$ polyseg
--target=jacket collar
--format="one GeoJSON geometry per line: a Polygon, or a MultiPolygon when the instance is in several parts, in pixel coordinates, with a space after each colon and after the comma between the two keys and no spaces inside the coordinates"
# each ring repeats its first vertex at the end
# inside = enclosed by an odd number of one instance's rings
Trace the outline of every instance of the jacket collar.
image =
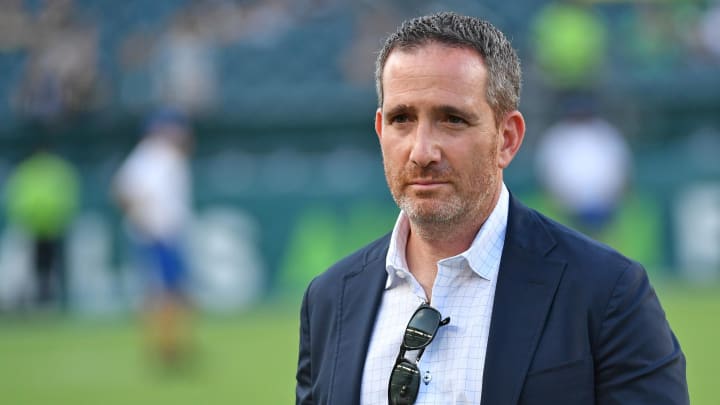
{"type": "Polygon", "coordinates": [[[565,267],[565,262],[551,259],[547,256],[557,243],[540,220],[537,213],[524,206],[511,196],[507,233],[501,261],[490,328],[484,372],[482,404],[513,404],[517,403],[526,375],[544,327],[546,318],[565,267]]]}
{"type": "MultiPolygon", "coordinates": [[[[527,371],[541,335],[543,327],[566,263],[546,257],[556,243],[535,212],[524,206],[511,195],[506,237],[499,272],[485,363],[482,404],[512,404],[517,402],[527,371]]],[[[359,270],[345,276],[341,287],[338,311],[336,362],[330,397],[330,403],[359,404],[362,375],[366,354],[387,278],[385,263],[390,237],[389,233],[373,245],[368,251],[359,270]]]]}
{"type": "Polygon", "coordinates": [[[360,269],[345,276],[341,288],[338,312],[338,323],[337,328],[338,338],[335,367],[329,403],[355,405],[359,404],[362,374],[371,336],[387,278],[385,263],[390,237],[390,233],[373,244],[366,254],[360,269]]]}

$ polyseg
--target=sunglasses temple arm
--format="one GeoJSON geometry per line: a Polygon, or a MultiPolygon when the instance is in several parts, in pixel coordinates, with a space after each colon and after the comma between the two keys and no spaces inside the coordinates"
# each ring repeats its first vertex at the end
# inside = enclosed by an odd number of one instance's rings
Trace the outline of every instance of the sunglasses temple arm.
{"type": "Polygon", "coordinates": [[[405,357],[406,351],[402,346],[396,360],[396,364],[400,362],[405,357]]]}
{"type": "Polygon", "coordinates": [[[439,327],[441,327],[446,325],[450,323],[450,317],[446,317],[446,318],[440,321],[439,327]]]}
{"type": "Polygon", "coordinates": [[[416,357],[415,362],[417,364],[422,356],[425,350],[425,347],[419,349],[416,357]]]}

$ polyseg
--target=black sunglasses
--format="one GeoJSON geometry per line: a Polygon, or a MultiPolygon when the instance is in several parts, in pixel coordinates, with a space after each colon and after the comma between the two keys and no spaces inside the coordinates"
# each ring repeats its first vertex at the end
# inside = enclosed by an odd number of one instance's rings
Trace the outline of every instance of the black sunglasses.
{"type": "Polygon", "coordinates": [[[388,399],[389,405],[410,405],[415,403],[420,385],[420,372],[417,365],[426,347],[431,343],[440,327],[446,325],[450,322],[450,317],[443,319],[439,311],[424,302],[414,313],[407,325],[404,335],[399,354],[397,358],[390,377],[388,392],[388,399]],[[414,363],[405,358],[406,351],[419,350],[414,363]]]}

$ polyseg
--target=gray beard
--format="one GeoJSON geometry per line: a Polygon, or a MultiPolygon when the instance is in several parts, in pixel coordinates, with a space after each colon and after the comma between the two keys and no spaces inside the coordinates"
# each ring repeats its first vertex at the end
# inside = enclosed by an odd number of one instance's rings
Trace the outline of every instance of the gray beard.
{"type": "Polygon", "coordinates": [[[457,226],[465,220],[468,212],[468,207],[463,202],[456,199],[447,203],[435,210],[429,213],[420,212],[412,203],[409,199],[402,197],[396,198],[396,202],[399,207],[407,216],[409,220],[413,225],[412,229],[421,237],[426,240],[436,240],[443,239],[453,234],[457,226]]]}
{"type": "MultiPolygon", "coordinates": [[[[488,216],[494,207],[485,207],[493,195],[493,191],[497,186],[497,182],[491,180],[486,184],[485,192],[479,195],[477,201],[465,201],[456,196],[428,212],[424,212],[412,203],[412,199],[402,196],[393,196],[397,205],[407,216],[412,225],[412,229],[424,240],[446,240],[456,234],[459,227],[466,226],[478,220],[475,216],[488,216]],[[487,212],[481,212],[484,206],[487,212]]],[[[482,218],[483,222],[487,218],[482,218]]]]}

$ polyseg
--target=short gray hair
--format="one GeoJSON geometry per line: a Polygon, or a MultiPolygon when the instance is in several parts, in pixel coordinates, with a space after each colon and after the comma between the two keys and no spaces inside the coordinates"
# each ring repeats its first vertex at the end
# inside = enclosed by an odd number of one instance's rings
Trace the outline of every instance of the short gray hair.
{"type": "Polygon", "coordinates": [[[456,47],[466,47],[476,50],[482,57],[488,73],[487,86],[485,95],[488,103],[493,110],[496,122],[500,121],[505,114],[518,109],[521,86],[521,68],[517,54],[503,33],[488,22],[474,17],[460,15],[452,12],[442,12],[405,21],[397,31],[388,36],[379,52],[376,62],[375,79],[379,107],[383,106],[383,94],[382,75],[387,60],[391,52],[396,49],[414,49],[430,43],[436,43],[456,47]]]}

